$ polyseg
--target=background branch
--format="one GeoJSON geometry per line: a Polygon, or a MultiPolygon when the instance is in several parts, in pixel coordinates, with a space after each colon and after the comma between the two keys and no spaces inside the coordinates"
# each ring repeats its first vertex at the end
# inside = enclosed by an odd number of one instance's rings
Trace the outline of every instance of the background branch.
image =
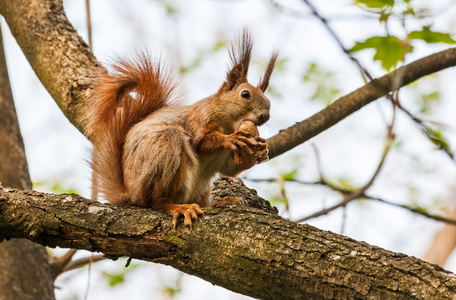
{"type": "Polygon", "coordinates": [[[286,129],[280,131],[277,135],[267,140],[270,151],[269,156],[272,158],[278,156],[315,136],[321,132],[336,124],[343,119],[364,106],[385,95],[422,77],[433,73],[456,65],[456,48],[451,48],[423,58],[399,68],[396,72],[385,75],[371,82],[351,93],[340,98],[321,111],[310,117],[286,129]],[[395,78],[395,74],[400,74],[400,83],[395,78]]]}
{"type": "MultiPolygon", "coordinates": [[[[411,206],[403,204],[399,204],[382,198],[366,194],[364,194],[358,198],[362,198],[377,201],[389,205],[405,209],[409,211],[437,221],[447,223],[452,225],[456,225],[456,219],[454,219],[438,215],[431,214],[421,209],[415,208],[411,206]]],[[[335,185],[328,182],[317,181],[313,181],[291,180],[288,179],[284,181],[307,185],[318,185],[327,187],[331,189],[344,195],[348,195],[354,192],[352,190],[346,189],[335,185]]],[[[256,178],[242,178],[246,181],[259,182],[279,182],[279,179],[275,178],[260,179],[256,178]]]]}
{"type": "MultiPolygon", "coordinates": [[[[359,189],[345,194],[344,200],[339,203],[303,218],[296,220],[298,223],[306,221],[310,219],[324,215],[340,207],[345,207],[349,203],[354,200],[364,196],[365,192],[372,186],[381,170],[385,162],[387,156],[391,148],[392,143],[394,138],[393,132],[393,128],[395,119],[395,110],[393,106],[393,119],[390,125],[388,126],[385,144],[381,158],[376,169],[374,173],[368,182],[364,186],[359,189]]],[[[319,180],[324,183],[327,181],[323,178],[319,180]]],[[[317,162],[319,159],[317,156],[317,162]]]]}

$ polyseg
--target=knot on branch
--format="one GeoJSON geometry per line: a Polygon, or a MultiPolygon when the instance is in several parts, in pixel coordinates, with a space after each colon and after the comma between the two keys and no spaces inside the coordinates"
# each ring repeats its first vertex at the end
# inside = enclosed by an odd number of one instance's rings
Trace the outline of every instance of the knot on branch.
{"type": "Polygon", "coordinates": [[[273,206],[266,200],[260,197],[254,189],[250,189],[246,187],[241,179],[237,178],[226,177],[222,177],[214,182],[214,187],[212,191],[211,198],[211,202],[215,202],[223,199],[230,196],[242,198],[247,200],[249,206],[259,209],[265,212],[270,213],[277,214],[278,212],[277,208],[273,206]]]}

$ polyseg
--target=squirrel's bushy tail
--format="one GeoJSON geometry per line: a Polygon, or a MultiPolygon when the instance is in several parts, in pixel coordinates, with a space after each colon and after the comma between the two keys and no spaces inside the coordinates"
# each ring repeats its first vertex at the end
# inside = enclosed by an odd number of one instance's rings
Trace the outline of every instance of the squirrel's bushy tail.
{"type": "Polygon", "coordinates": [[[124,182],[122,160],[123,148],[126,136],[130,128],[141,121],[153,112],[165,106],[170,102],[175,86],[168,72],[164,70],[159,63],[154,63],[146,52],[136,53],[134,58],[130,60],[118,59],[113,63],[110,72],[104,68],[97,76],[95,82],[96,84],[93,95],[87,107],[87,122],[86,133],[92,139],[94,146],[92,160],[93,175],[92,184],[92,198],[96,199],[99,193],[103,194],[105,199],[115,204],[128,204],[124,182]]]}

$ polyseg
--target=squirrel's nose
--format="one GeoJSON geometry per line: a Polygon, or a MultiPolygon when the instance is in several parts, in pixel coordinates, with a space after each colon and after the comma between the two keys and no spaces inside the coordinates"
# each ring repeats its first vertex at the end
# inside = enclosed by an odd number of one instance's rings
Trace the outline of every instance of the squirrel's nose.
{"type": "Polygon", "coordinates": [[[264,112],[266,113],[262,113],[259,117],[259,124],[261,125],[265,123],[269,120],[270,116],[269,112],[264,112]]]}

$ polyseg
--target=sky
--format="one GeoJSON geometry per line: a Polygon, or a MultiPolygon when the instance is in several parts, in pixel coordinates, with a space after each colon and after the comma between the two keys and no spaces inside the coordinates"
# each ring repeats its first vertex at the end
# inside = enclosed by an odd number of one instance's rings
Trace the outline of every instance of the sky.
{"type": "MultiPolygon", "coordinates": [[[[271,78],[271,89],[267,94],[272,104],[270,121],[260,129],[261,136],[267,138],[323,109],[327,105],[322,99],[312,100],[317,85],[326,84],[339,90],[333,97],[344,95],[362,86],[364,82],[357,68],[346,56],[318,20],[311,15],[301,1],[276,1],[287,9],[274,8],[273,1],[184,0],[166,1],[139,0],[125,1],[91,1],[94,55],[104,64],[114,55],[128,56],[135,48],[147,48],[176,69],[188,69],[179,77],[183,100],[189,104],[214,93],[223,82],[228,64],[227,46],[246,25],[254,36],[253,60],[248,80],[257,82],[271,53],[278,48],[282,62],[271,78]],[[303,77],[314,63],[321,72],[319,82],[303,81],[303,77]],[[223,47],[214,48],[217,40],[223,47]]],[[[63,190],[73,190],[90,198],[90,169],[87,162],[90,144],[65,118],[35,75],[14,40],[6,29],[5,46],[11,81],[31,175],[37,189],[49,191],[52,185],[59,184],[63,190]]],[[[281,156],[244,172],[241,176],[249,187],[256,189],[267,200],[280,195],[279,185],[247,179],[275,178],[295,170],[299,180],[316,181],[319,173],[314,147],[318,149],[322,169],[327,180],[361,186],[370,179],[379,161],[385,141],[386,127],[392,116],[391,104],[384,98],[367,106],[311,140],[281,156]]],[[[396,143],[369,193],[397,203],[423,206],[435,213],[441,213],[442,209],[454,206],[451,191],[456,174],[456,165],[426,139],[413,122],[398,111],[395,129],[396,143]]],[[[87,291],[88,299],[148,299],[154,297],[164,300],[163,287],[179,284],[181,288],[175,299],[210,299],[215,295],[221,299],[248,299],[191,276],[183,275],[169,267],[137,262],[139,266],[125,276],[125,283],[109,288],[104,272],[113,274],[125,272],[124,261],[104,261],[63,275],[56,282],[58,299],[82,299],[87,291]]],[[[388,249],[420,257],[424,254],[434,235],[444,225],[400,209],[370,201],[356,201],[343,210],[339,210],[307,222],[321,229],[329,230],[388,249]]],[[[434,76],[420,80],[414,87],[405,89],[400,95],[401,102],[413,112],[420,111],[420,94],[439,91],[439,101],[425,117],[430,120],[448,125],[444,131],[451,146],[456,144],[454,111],[456,107],[455,69],[448,69],[434,76]]],[[[347,0],[314,1],[347,48],[371,36],[385,34],[385,27],[347,0]]],[[[285,189],[290,202],[290,210],[286,212],[282,203],[276,203],[284,217],[295,220],[341,201],[340,195],[318,186],[287,183],[285,189]]],[[[415,1],[417,6],[430,8],[439,13],[438,18],[407,22],[407,30],[416,30],[426,24],[434,29],[456,34],[456,7],[447,5],[453,1],[424,1],[415,1]]],[[[84,1],[64,0],[67,17],[81,36],[87,41],[84,1]]],[[[429,45],[416,41],[414,52],[405,59],[409,62],[450,47],[444,44],[429,45]]],[[[375,78],[385,74],[379,63],[372,60],[373,51],[365,51],[354,54],[375,78]]],[[[391,21],[388,26],[389,32],[403,38],[404,31],[399,21],[391,21]]],[[[456,271],[456,258],[452,257],[446,265],[447,269],[456,271]]],[[[2,19],[2,29],[7,27],[2,19]]],[[[88,255],[84,252],[77,257],[88,255]]],[[[57,249],[58,254],[65,251],[57,249]]]]}

